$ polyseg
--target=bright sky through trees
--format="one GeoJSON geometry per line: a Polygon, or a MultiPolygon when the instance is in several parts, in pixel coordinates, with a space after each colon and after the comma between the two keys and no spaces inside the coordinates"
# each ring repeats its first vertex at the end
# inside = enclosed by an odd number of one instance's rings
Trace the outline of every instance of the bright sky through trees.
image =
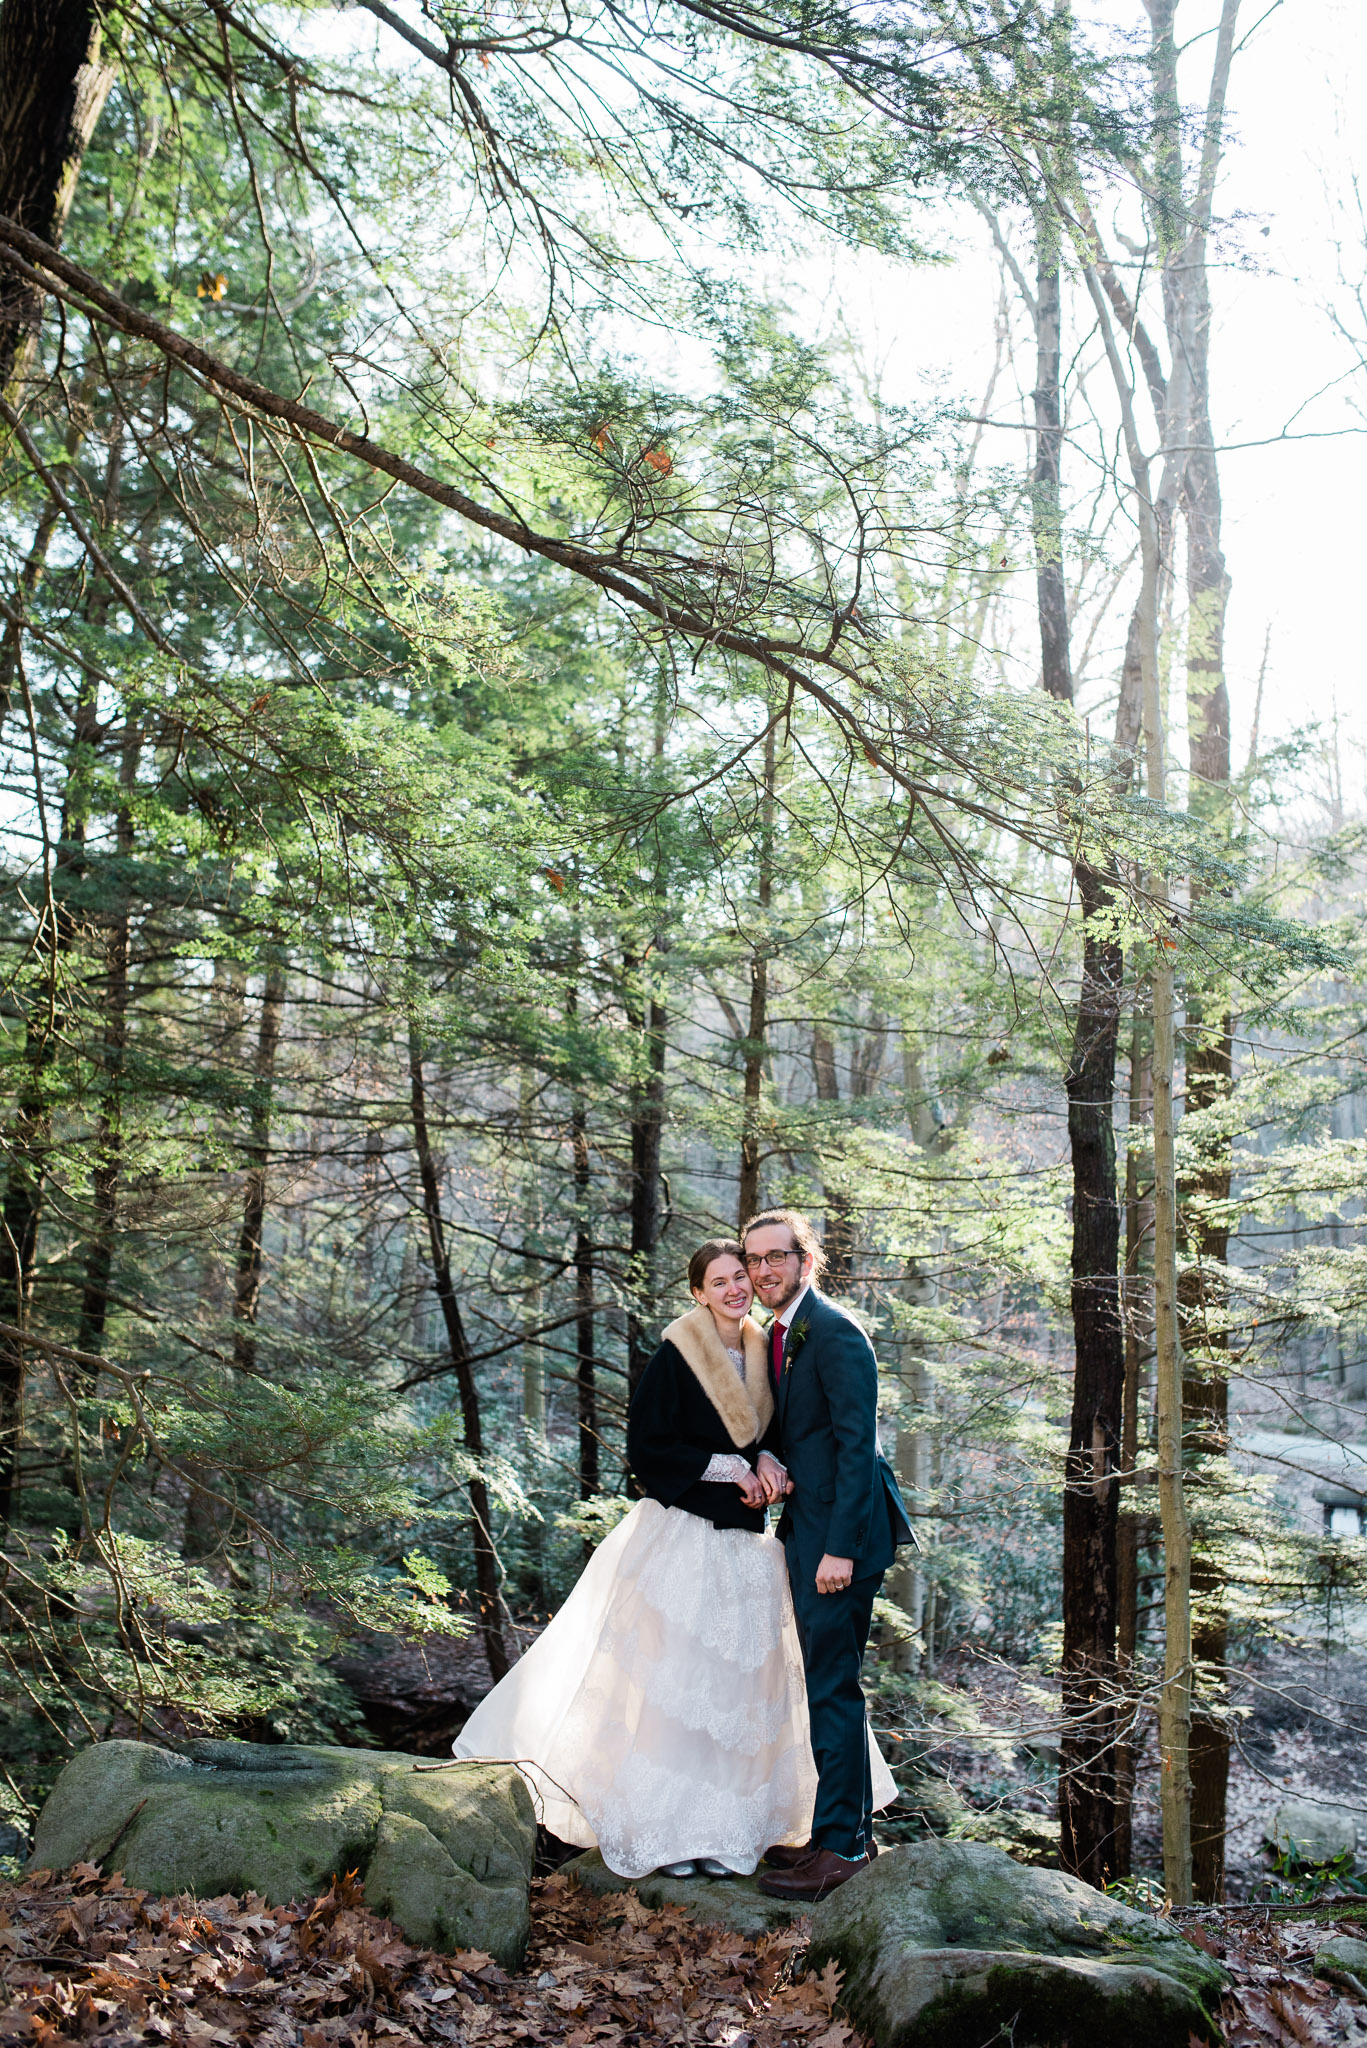
{"type": "MultiPolygon", "coordinates": [[[[1367,318],[1353,305],[1352,286],[1367,273],[1367,198],[1360,213],[1352,180],[1367,180],[1367,11],[1350,0],[1303,0],[1248,13],[1230,84],[1230,142],[1215,205],[1225,223],[1213,261],[1212,398],[1224,480],[1226,550],[1233,584],[1228,631],[1234,757],[1246,761],[1264,644],[1269,648],[1260,732],[1265,742],[1308,720],[1341,722],[1345,774],[1360,783],[1367,732],[1367,655],[1361,629],[1361,595],[1367,576],[1367,498],[1358,485],[1367,444],[1367,377],[1334,321],[1336,315],[1367,344],[1367,318]]],[[[953,259],[942,268],[895,273],[882,264],[849,265],[841,274],[839,313],[882,369],[885,397],[911,401],[929,388],[976,411],[990,370],[999,270],[985,227],[969,210],[931,205],[922,218],[927,240],[953,259]]],[[[1198,100],[1212,50],[1209,36],[1193,36],[1187,45],[1183,89],[1198,100]]],[[[1029,361],[1023,350],[996,391],[995,418],[1013,419],[1029,361]]],[[[1022,433],[1015,427],[986,439],[981,459],[1008,467],[1022,462],[1022,433]]],[[[1021,666],[1038,658],[1030,633],[1033,585],[1023,562],[1021,666]]],[[[1133,32],[1135,9],[1083,5],[1082,19],[1125,18],[1133,32]]],[[[1076,323],[1064,351],[1079,344],[1076,323]]]]}

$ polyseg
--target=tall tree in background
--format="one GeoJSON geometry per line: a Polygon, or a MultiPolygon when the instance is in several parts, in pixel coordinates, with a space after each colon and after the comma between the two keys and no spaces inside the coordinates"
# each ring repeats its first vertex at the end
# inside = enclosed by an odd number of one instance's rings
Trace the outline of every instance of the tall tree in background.
{"type": "MultiPolygon", "coordinates": [[[[1186,685],[1190,760],[1189,807],[1218,837],[1229,837],[1230,721],[1224,666],[1225,623],[1230,587],[1221,541],[1221,491],[1210,412],[1211,304],[1207,257],[1216,185],[1223,153],[1225,105],[1239,10],[1238,0],[1223,0],[1194,180],[1187,190],[1177,70],[1176,0],[1149,0],[1157,135],[1152,213],[1163,256],[1164,315],[1170,361],[1185,364],[1180,501],[1186,533],[1186,685]]],[[[1217,1130],[1202,1134],[1197,1171],[1185,1173],[1182,1186],[1184,1270],[1179,1283],[1184,1354],[1183,1435],[1187,1451],[1199,1460],[1194,1503],[1197,1515],[1193,1570],[1193,1656],[1200,1674],[1191,1727],[1193,1890],[1197,1900],[1216,1902],[1223,1899],[1229,1742],[1229,1720],[1221,1710],[1228,1645],[1227,1605],[1219,1561],[1219,1509],[1203,1519],[1200,1504],[1228,1449],[1228,1379],[1220,1361],[1228,1345],[1223,1319],[1229,1232],[1220,1207],[1229,1197],[1232,1174],[1231,1139],[1217,1130]]],[[[1234,1064],[1228,989],[1206,985],[1194,968],[1188,979],[1185,1037],[1185,1114],[1216,1111],[1228,1094],[1234,1064]]],[[[1201,883],[1192,880],[1191,897],[1199,904],[1201,883]]]]}
{"type": "MultiPolygon", "coordinates": [[[[1124,1345],[1119,1272],[1119,1206],[1114,1115],[1115,1071],[1124,992],[1124,960],[1115,922],[1117,877],[1081,853],[1072,866],[1082,920],[1080,985],[1066,1083],[1072,1176],[1073,1395],[1063,1494],[1063,1695],[1066,1723],[1060,1762],[1059,1795],[1064,1865],[1098,1887],[1127,1872],[1118,1868],[1115,1769],[1117,1733],[1117,1535],[1124,1392],[1124,1345]]],[[[1071,705],[1074,694],[1063,548],[1061,469],[1063,447],[1061,237],[1052,208],[1036,215],[1036,283],[1031,305],[1037,336],[1032,504],[1042,679],[1051,698],[1071,705]]],[[[1116,795],[1124,794],[1138,720],[1122,679],[1117,715],[1116,795]]]]}

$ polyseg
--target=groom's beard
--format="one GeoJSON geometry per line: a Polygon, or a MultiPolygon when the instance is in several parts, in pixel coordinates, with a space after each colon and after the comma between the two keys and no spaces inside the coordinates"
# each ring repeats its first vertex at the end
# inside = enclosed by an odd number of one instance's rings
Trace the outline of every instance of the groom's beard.
{"type": "Polygon", "coordinates": [[[782,1295],[769,1299],[766,1304],[772,1314],[776,1317],[782,1314],[785,1308],[794,1301],[805,1283],[799,1273],[798,1279],[788,1286],[782,1295]]]}

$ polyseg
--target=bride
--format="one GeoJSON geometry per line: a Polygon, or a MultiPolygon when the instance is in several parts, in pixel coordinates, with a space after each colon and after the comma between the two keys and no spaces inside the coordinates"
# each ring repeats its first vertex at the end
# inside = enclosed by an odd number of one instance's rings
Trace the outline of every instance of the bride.
{"type": "MultiPolygon", "coordinates": [[[[622,1877],[749,1874],[769,1847],[807,1843],[816,1789],[802,1665],[782,1545],[765,1530],[766,1488],[754,1468],[773,1410],[764,1333],[748,1313],[754,1296],[739,1242],[713,1239],[694,1252],[687,1277],[697,1306],[669,1325],[630,1405],[627,1458],[645,1494],[595,1552],[566,1602],[521,1660],[477,1708],[453,1746],[456,1757],[515,1761],[531,1786],[544,1827],[565,1842],[599,1849],[607,1866],[622,1877]]],[[[876,1806],[894,1797],[892,1778],[870,1737],[876,1806]]]]}

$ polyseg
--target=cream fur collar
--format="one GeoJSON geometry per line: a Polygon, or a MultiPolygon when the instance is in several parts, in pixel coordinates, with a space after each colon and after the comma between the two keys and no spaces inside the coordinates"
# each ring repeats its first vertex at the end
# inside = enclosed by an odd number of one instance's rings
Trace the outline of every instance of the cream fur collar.
{"type": "Polygon", "coordinates": [[[710,1309],[701,1305],[671,1323],[662,1334],[681,1353],[717,1412],[736,1447],[747,1451],[762,1436],[773,1414],[773,1399],[768,1380],[766,1337],[760,1326],[748,1315],[740,1324],[745,1358],[745,1377],[743,1385],[720,1339],[710,1309]]]}

